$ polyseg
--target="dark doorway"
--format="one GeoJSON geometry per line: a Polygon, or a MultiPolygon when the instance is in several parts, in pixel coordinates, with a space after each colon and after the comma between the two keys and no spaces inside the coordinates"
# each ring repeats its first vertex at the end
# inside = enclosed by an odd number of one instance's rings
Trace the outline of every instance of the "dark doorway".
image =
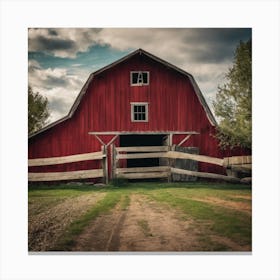
{"type": "MultiPolygon", "coordinates": [[[[120,135],[120,147],[125,147],[146,146],[161,146],[163,145],[164,137],[167,135],[151,135],[143,134],[139,135],[136,134],[132,135],[120,135]]],[[[159,158],[149,158],[147,159],[128,159],[127,162],[127,167],[144,167],[159,166],[159,158]]]]}

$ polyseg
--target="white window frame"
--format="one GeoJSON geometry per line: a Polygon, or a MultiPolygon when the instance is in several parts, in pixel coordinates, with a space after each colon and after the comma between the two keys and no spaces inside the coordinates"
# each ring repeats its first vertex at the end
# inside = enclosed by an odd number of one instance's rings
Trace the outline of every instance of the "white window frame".
{"type": "Polygon", "coordinates": [[[149,103],[145,102],[132,102],[130,103],[131,105],[131,122],[148,122],[149,120],[149,103]],[[146,118],[145,120],[135,120],[134,117],[134,112],[135,114],[134,109],[135,107],[133,106],[145,106],[145,110],[146,118]]]}
{"type": "Polygon", "coordinates": [[[131,71],[130,74],[130,85],[133,86],[138,86],[149,85],[150,76],[149,71],[142,71],[138,70],[140,71],[131,71]],[[143,83],[133,83],[133,73],[141,73],[139,72],[143,73],[147,73],[147,83],[141,82],[143,83]]]}

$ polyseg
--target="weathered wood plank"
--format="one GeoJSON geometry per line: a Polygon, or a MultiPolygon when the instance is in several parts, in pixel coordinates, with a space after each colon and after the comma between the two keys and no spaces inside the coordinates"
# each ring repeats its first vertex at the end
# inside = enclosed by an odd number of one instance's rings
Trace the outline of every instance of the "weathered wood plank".
{"type": "Polygon", "coordinates": [[[97,132],[91,131],[87,133],[91,135],[123,135],[140,134],[149,134],[153,135],[170,134],[170,133],[175,134],[200,134],[199,132],[195,131],[115,131],[97,132]]]}
{"type": "Polygon", "coordinates": [[[119,136],[120,135],[116,135],[105,145],[107,146],[111,145],[119,136]]]}
{"type": "Polygon", "coordinates": [[[103,154],[104,156],[102,160],[103,177],[103,180],[104,184],[108,184],[109,180],[108,175],[108,158],[107,147],[105,144],[102,148],[103,150],[103,154]]]}
{"type": "Polygon", "coordinates": [[[239,165],[231,165],[230,169],[231,168],[234,171],[238,171],[251,172],[252,168],[252,164],[241,164],[239,165]]]}
{"type": "Polygon", "coordinates": [[[170,151],[166,153],[165,157],[167,157],[177,159],[189,159],[212,164],[223,166],[224,161],[223,160],[223,159],[212,157],[201,155],[192,154],[173,151],[170,151]]]}
{"type": "Polygon", "coordinates": [[[149,158],[155,158],[166,157],[166,152],[159,152],[157,153],[144,153],[128,154],[118,154],[116,157],[116,159],[132,159],[149,158]]]}
{"type": "Polygon", "coordinates": [[[113,146],[116,146],[112,143],[110,146],[111,150],[111,179],[114,179],[115,175],[115,168],[116,170],[115,163],[115,147],[113,146]]]}
{"type": "Polygon", "coordinates": [[[119,152],[158,152],[169,151],[168,146],[142,146],[140,147],[118,147],[115,149],[119,152]]]}
{"type": "Polygon", "coordinates": [[[97,169],[95,170],[85,170],[66,172],[58,172],[32,173],[28,173],[28,181],[57,181],[64,180],[83,179],[94,178],[103,177],[103,169],[97,169]]]}
{"type": "Polygon", "coordinates": [[[148,172],[146,173],[125,173],[119,174],[116,176],[120,178],[133,179],[144,179],[161,178],[168,178],[169,174],[169,172],[148,172]]]}
{"type": "Polygon", "coordinates": [[[112,178],[116,178],[116,170],[119,165],[119,160],[117,158],[117,153],[115,144],[113,144],[113,160],[112,164],[113,176],[112,178]]]}
{"type": "Polygon", "coordinates": [[[224,166],[236,165],[245,164],[251,164],[252,162],[252,156],[234,156],[232,157],[228,157],[224,158],[224,166]]]}
{"type": "Polygon", "coordinates": [[[180,146],[188,140],[192,135],[190,134],[186,136],[177,146],[180,146]]]}
{"type": "MultiPolygon", "coordinates": [[[[187,159],[170,159],[171,162],[172,160],[172,167],[180,169],[194,171],[198,171],[198,161],[187,159]]],[[[198,155],[200,150],[196,147],[188,147],[174,146],[174,151],[182,153],[193,154],[198,155]]],[[[177,181],[181,182],[192,181],[196,181],[198,177],[179,174],[172,174],[172,181],[177,182],[177,181]]]]}
{"type": "Polygon", "coordinates": [[[104,141],[97,135],[94,135],[96,138],[101,144],[101,145],[105,145],[104,141]]]}
{"type": "Polygon", "coordinates": [[[97,160],[101,159],[106,155],[104,155],[101,150],[100,152],[87,153],[83,154],[73,155],[60,157],[44,158],[29,159],[28,162],[28,166],[40,166],[51,165],[62,164],[66,163],[82,161],[91,160],[97,160]]]}
{"type": "Polygon", "coordinates": [[[173,151],[167,151],[169,152],[161,153],[163,152],[155,153],[149,153],[125,154],[121,154],[117,155],[117,159],[127,159],[148,158],[159,158],[163,157],[177,159],[189,159],[207,163],[214,164],[221,166],[223,166],[224,162],[224,160],[219,158],[205,156],[203,155],[198,155],[194,154],[184,153],[173,151]]]}
{"type": "Polygon", "coordinates": [[[217,174],[211,173],[200,172],[194,171],[184,170],[175,168],[171,168],[171,172],[174,173],[178,174],[182,174],[199,177],[206,178],[216,179],[228,181],[233,182],[240,182],[240,179],[234,177],[217,174]]]}
{"type": "Polygon", "coordinates": [[[118,168],[116,171],[117,174],[129,173],[146,172],[153,172],[158,171],[167,172],[171,169],[170,168],[169,166],[157,166],[153,167],[142,167],[124,168],[118,168]]]}
{"type": "Polygon", "coordinates": [[[241,179],[241,183],[250,184],[252,183],[252,177],[246,177],[241,179]]]}

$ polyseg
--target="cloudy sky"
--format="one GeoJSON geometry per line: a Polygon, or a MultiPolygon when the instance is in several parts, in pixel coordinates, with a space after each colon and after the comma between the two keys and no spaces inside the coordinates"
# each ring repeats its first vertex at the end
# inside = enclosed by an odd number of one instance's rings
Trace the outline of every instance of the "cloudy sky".
{"type": "Polygon", "coordinates": [[[77,95],[91,73],[137,49],[141,48],[165,60],[190,73],[194,76],[211,109],[218,85],[223,85],[225,75],[232,62],[235,49],[240,40],[245,41],[251,38],[251,29],[247,28],[205,29],[198,28],[194,29],[176,28],[169,29],[115,28],[96,29],[72,28],[30,28],[28,35],[28,70],[29,84],[34,90],[47,97],[49,101],[50,117],[49,122],[53,122],[67,114],[77,95]]]}

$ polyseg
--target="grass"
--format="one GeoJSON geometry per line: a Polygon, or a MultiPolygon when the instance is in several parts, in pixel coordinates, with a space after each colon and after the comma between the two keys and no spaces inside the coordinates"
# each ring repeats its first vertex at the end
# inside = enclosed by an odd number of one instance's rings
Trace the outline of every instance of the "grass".
{"type": "MultiPolygon", "coordinates": [[[[180,183],[145,182],[125,183],[121,182],[114,182],[110,185],[102,188],[91,185],[81,185],[77,184],[67,185],[33,185],[29,187],[28,195],[29,199],[29,216],[36,215],[68,199],[96,192],[104,193],[105,197],[94,205],[81,217],[73,222],[69,225],[52,250],[61,251],[65,251],[70,250],[75,244],[75,240],[91,222],[99,216],[110,211],[119,203],[121,210],[126,211],[130,204],[130,195],[135,194],[139,194],[178,210],[178,218],[193,220],[193,225],[198,229],[201,235],[200,238],[203,245],[203,249],[218,251],[227,249],[226,246],[212,242],[209,236],[213,234],[228,238],[240,245],[251,245],[251,215],[248,213],[207,202],[194,200],[214,197],[226,201],[241,202],[247,204],[251,204],[251,187],[247,185],[232,184],[224,183],[208,183],[202,182],[180,183]]],[[[149,225],[147,221],[143,219],[138,221],[138,225],[142,230],[146,237],[151,234],[149,225]]]]}
{"type": "Polygon", "coordinates": [[[57,243],[57,245],[51,251],[65,251],[70,250],[75,244],[75,237],[82,233],[82,232],[89,224],[93,220],[100,215],[106,213],[114,207],[120,201],[121,197],[120,193],[113,192],[106,194],[105,198],[100,201],[85,213],[82,217],[70,224],[70,226],[66,230],[57,243]]]}
{"type": "Polygon", "coordinates": [[[123,197],[123,198],[121,202],[121,210],[127,210],[130,204],[130,196],[127,194],[126,193],[123,197]]]}
{"type": "Polygon", "coordinates": [[[153,236],[151,232],[151,230],[147,221],[148,220],[140,219],[142,220],[138,220],[138,222],[137,222],[143,233],[144,233],[145,237],[153,236]]]}
{"type": "MultiPolygon", "coordinates": [[[[251,218],[247,213],[243,213],[239,211],[233,210],[228,209],[221,206],[216,205],[204,202],[197,201],[190,198],[185,198],[181,196],[176,196],[176,190],[174,190],[175,196],[169,192],[155,192],[152,196],[152,198],[160,202],[164,202],[168,204],[173,207],[177,208],[183,211],[185,215],[199,223],[209,225],[205,226],[204,233],[206,229],[209,234],[211,230],[212,231],[217,234],[230,238],[241,245],[248,244],[251,239],[251,218]]],[[[212,197],[213,195],[210,190],[208,194],[210,193],[212,197]]]]}
{"type": "Polygon", "coordinates": [[[65,201],[65,200],[84,195],[97,190],[91,186],[87,186],[83,187],[79,186],[59,185],[58,186],[54,185],[49,186],[47,185],[38,185],[38,187],[31,185],[28,192],[28,199],[29,215],[35,215],[40,213],[65,201]]]}

